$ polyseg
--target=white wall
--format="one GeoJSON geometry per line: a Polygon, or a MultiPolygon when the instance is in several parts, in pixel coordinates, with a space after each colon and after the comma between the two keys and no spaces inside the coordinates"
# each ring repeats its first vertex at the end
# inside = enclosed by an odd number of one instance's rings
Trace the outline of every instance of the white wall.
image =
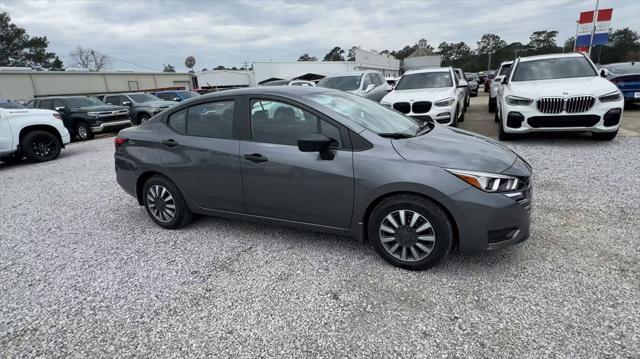
{"type": "Polygon", "coordinates": [[[254,71],[248,70],[211,70],[207,71],[204,71],[197,74],[198,84],[201,87],[237,87],[241,86],[252,87],[256,86],[255,76],[254,71]]]}

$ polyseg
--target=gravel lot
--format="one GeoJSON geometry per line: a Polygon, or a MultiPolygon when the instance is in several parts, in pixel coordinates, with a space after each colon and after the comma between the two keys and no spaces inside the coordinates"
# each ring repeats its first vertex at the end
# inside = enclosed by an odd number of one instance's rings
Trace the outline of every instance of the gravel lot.
{"type": "Polygon", "coordinates": [[[408,272],[387,265],[369,246],[348,238],[206,217],[179,231],[160,230],[115,182],[111,138],[69,145],[57,161],[41,164],[0,165],[0,357],[59,356],[105,357],[124,356],[305,357],[531,357],[637,357],[640,352],[640,181],[640,137],[620,137],[607,143],[569,136],[525,139],[508,143],[535,166],[535,199],[531,240],[499,252],[472,254],[452,254],[444,264],[425,272],[408,272]]]}

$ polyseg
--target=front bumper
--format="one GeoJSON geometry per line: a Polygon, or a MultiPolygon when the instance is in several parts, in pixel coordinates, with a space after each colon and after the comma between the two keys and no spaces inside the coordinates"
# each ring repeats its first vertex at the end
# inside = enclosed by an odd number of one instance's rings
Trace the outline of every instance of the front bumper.
{"type": "Polygon", "coordinates": [[[101,123],[97,126],[92,126],[91,129],[94,133],[101,132],[111,129],[119,127],[127,127],[132,125],[131,120],[118,120],[120,121],[103,122],[99,122],[101,123]]]}
{"type": "Polygon", "coordinates": [[[412,112],[404,115],[406,115],[419,120],[427,120],[429,119],[443,125],[452,125],[455,114],[455,106],[437,107],[433,105],[430,110],[426,113],[415,114],[412,112]]]}
{"type": "Polygon", "coordinates": [[[464,251],[483,251],[500,249],[524,241],[530,237],[530,215],[532,208],[532,187],[519,190],[523,195],[513,198],[501,193],[489,193],[473,188],[468,188],[450,197],[456,204],[456,211],[454,215],[459,233],[459,250],[464,251]]]}
{"type": "Polygon", "coordinates": [[[624,100],[606,103],[602,103],[597,99],[595,103],[588,111],[579,113],[568,113],[564,111],[554,114],[549,114],[538,111],[535,100],[531,105],[525,106],[512,106],[501,101],[503,107],[500,114],[502,119],[501,124],[505,133],[557,132],[595,132],[600,133],[617,131],[620,126],[622,119],[624,104],[624,100]],[[611,110],[620,109],[619,120],[614,124],[605,120],[605,115],[611,110]],[[509,114],[511,113],[512,119],[517,113],[522,115],[522,122],[518,121],[509,121],[509,114]]]}

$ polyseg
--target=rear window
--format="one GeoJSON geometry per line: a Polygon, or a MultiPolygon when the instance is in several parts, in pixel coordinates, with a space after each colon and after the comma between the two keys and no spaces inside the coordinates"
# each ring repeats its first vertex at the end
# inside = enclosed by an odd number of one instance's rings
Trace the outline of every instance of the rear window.
{"type": "Polygon", "coordinates": [[[520,62],[515,69],[512,81],[529,81],[553,79],[589,77],[598,76],[592,65],[583,57],[568,57],[566,58],[555,58],[520,62]]]}

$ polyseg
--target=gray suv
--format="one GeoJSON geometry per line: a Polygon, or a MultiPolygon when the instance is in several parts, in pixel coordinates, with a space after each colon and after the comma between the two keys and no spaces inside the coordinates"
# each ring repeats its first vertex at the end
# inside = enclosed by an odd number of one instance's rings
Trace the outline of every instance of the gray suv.
{"type": "Polygon", "coordinates": [[[379,102],[387,93],[390,88],[381,73],[374,71],[360,71],[356,72],[351,72],[340,74],[332,75],[324,78],[318,83],[318,87],[330,88],[347,92],[379,102]]]}
{"type": "Polygon", "coordinates": [[[340,91],[307,87],[261,87],[219,92],[182,102],[139,127],[122,130],[115,139],[115,166],[117,183],[145,207],[151,219],[161,227],[172,229],[183,227],[197,214],[234,218],[309,229],[367,239],[384,259],[396,266],[412,269],[428,268],[443,259],[452,248],[464,250],[490,250],[502,248],[527,239],[530,231],[531,189],[531,167],[513,151],[487,138],[427,121],[421,122],[369,100],[340,91]]]}
{"type": "Polygon", "coordinates": [[[112,105],[125,106],[129,107],[131,116],[133,123],[138,125],[145,122],[158,113],[178,103],[174,101],[165,101],[153,95],[145,93],[124,93],[126,94],[108,95],[102,95],[97,98],[103,98],[105,103],[112,105]]]}

